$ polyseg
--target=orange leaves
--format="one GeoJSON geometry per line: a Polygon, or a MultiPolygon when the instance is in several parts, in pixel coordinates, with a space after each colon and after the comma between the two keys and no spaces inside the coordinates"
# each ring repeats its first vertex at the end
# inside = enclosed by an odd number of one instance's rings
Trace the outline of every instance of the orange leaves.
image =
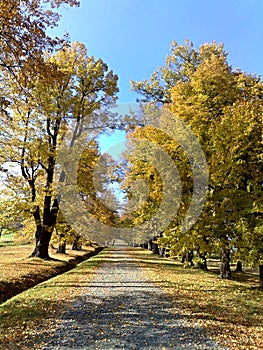
{"type": "Polygon", "coordinates": [[[40,58],[42,53],[46,50],[51,50],[53,46],[57,44],[57,40],[51,39],[46,33],[47,29],[56,25],[59,19],[58,14],[51,9],[59,6],[63,4],[67,4],[71,6],[78,6],[80,1],[72,0],[45,0],[46,7],[43,7],[42,1],[38,0],[18,1],[10,0],[12,1],[1,1],[0,8],[0,39],[1,53],[0,58],[1,62],[1,66],[13,70],[13,72],[23,68],[33,70],[40,58]],[[48,6],[52,7],[49,9],[48,6]]]}

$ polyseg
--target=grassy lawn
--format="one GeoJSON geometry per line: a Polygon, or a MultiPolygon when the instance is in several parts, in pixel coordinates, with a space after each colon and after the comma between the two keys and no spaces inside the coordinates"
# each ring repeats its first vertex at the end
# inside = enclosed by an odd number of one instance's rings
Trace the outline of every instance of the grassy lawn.
{"type": "Polygon", "coordinates": [[[196,269],[183,267],[180,262],[170,259],[165,259],[155,256],[149,252],[144,251],[141,257],[141,263],[150,278],[158,283],[173,298],[175,305],[179,307],[183,313],[187,315],[192,319],[205,327],[211,335],[232,349],[263,349],[263,290],[259,288],[259,279],[253,270],[242,273],[233,273],[233,280],[224,280],[219,277],[219,273],[218,264],[214,261],[210,261],[210,271],[206,272],[196,269]]]}
{"type": "Polygon", "coordinates": [[[33,346],[35,342],[39,344],[37,349],[41,349],[48,345],[45,341],[45,333],[51,329],[54,330],[59,326],[61,319],[61,314],[69,307],[74,297],[79,296],[82,291],[93,278],[97,267],[102,261],[106,253],[102,252],[101,253],[84,262],[81,263],[74,269],[31,288],[0,305],[0,344],[5,344],[4,349],[27,349],[28,347],[23,345],[23,342],[30,337],[33,346]],[[41,329],[41,334],[39,331],[39,326],[41,329]]]}
{"type": "Polygon", "coordinates": [[[0,237],[0,247],[5,246],[15,245],[14,244],[14,233],[7,233],[3,232],[0,237]]]}
{"type": "Polygon", "coordinates": [[[82,251],[77,251],[69,249],[66,254],[57,254],[55,249],[50,249],[50,256],[55,260],[45,261],[38,258],[29,258],[34,248],[34,244],[29,244],[25,245],[8,245],[0,246],[0,303],[10,298],[18,293],[31,287],[51,277],[69,269],[69,266],[76,263],[84,257],[87,253],[94,251],[94,247],[84,247],[82,251]]]}
{"type": "MultiPolygon", "coordinates": [[[[148,251],[137,248],[127,248],[130,252],[140,263],[148,277],[169,294],[174,302],[174,306],[179,308],[181,313],[188,316],[195,323],[203,325],[214,338],[233,349],[263,349],[263,310],[262,306],[263,290],[258,288],[258,276],[252,273],[234,274],[234,280],[223,280],[218,277],[217,265],[215,261],[211,262],[211,271],[207,272],[190,268],[184,268],[180,262],[170,259],[161,258],[148,251]]],[[[97,268],[107,255],[107,248],[99,254],[80,264],[74,269],[31,288],[0,305],[0,343],[5,344],[5,349],[28,349],[19,344],[29,338],[38,344],[45,339],[45,332],[60,325],[61,313],[69,308],[74,298],[80,295],[90,281],[94,278],[97,268]],[[41,333],[38,332],[41,326],[41,333]]],[[[32,269],[41,268],[55,262],[44,262],[38,259],[32,259],[32,269]]],[[[17,265],[20,270],[24,264],[28,265],[29,259],[21,256],[21,265],[17,265]]],[[[7,273],[11,280],[15,275],[14,268],[7,273]]],[[[23,246],[19,254],[23,255],[28,247],[23,246]]],[[[12,260],[12,254],[5,258],[12,260]]],[[[41,343],[37,348],[42,350],[41,343]]],[[[14,249],[13,258],[17,254],[14,249]]],[[[44,343],[42,348],[49,345],[44,343]]],[[[8,261],[6,260],[5,269],[8,261]]]]}

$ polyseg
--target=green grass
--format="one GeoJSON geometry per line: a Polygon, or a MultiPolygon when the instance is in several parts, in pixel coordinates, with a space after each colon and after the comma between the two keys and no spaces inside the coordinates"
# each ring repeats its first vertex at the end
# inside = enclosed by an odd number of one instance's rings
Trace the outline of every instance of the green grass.
{"type": "Polygon", "coordinates": [[[214,261],[211,262],[210,271],[205,272],[198,269],[186,268],[178,261],[156,257],[149,252],[145,252],[145,256],[141,255],[141,263],[150,278],[163,288],[171,297],[174,301],[175,306],[191,318],[195,320],[206,328],[210,334],[232,349],[263,349],[263,306],[262,302],[263,298],[263,290],[259,286],[259,282],[258,275],[251,273],[233,273],[233,280],[227,280],[219,278],[219,270],[214,261]]]}
{"type": "MultiPolygon", "coordinates": [[[[77,297],[93,278],[95,274],[96,269],[103,260],[107,251],[103,252],[81,263],[74,269],[31,288],[1,304],[0,307],[0,343],[6,344],[5,349],[12,349],[16,348],[23,349],[19,345],[25,337],[37,337],[38,335],[35,331],[39,326],[43,327],[43,332],[46,330],[56,328],[59,324],[61,320],[61,313],[57,313],[58,309],[64,311],[68,308],[74,297],[77,297]]],[[[38,336],[44,338],[43,333],[38,336]]]]}
{"type": "MultiPolygon", "coordinates": [[[[234,280],[226,280],[220,279],[213,263],[213,270],[206,272],[196,269],[184,268],[179,261],[161,258],[148,251],[137,248],[128,248],[132,258],[137,259],[148,277],[159,286],[171,297],[172,303],[183,314],[206,328],[211,335],[221,343],[226,344],[231,349],[263,349],[263,310],[262,306],[263,294],[262,289],[258,288],[257,276],[249,274],[234,274],[234,280]]],[[[108,249],[104,249],[101,253],[82,263],[72,270],[38,285],[28,290],[0,305],[0,343],[10,344],[9,348],[6,344],[4,349],[24,348],[18,346],[23,339],[28,337],[37,339],[38,325],[42,327],[42,331],[39,337],[45,338],[45,329],[54,329],[59,326],[61,319],[61,311],[67,311],[74,299],[80,295],[94,277],[98,266],[103,262],[114,261],[114,259],[108,257],[108,249]]]]}
{"type": "Polygon", "coordinates": [[[5,246],[14,245],[14,232],[10,233],[6,233],[9,231],[5,232],[2,232],[0,239],[0,246],[5,246]]]}

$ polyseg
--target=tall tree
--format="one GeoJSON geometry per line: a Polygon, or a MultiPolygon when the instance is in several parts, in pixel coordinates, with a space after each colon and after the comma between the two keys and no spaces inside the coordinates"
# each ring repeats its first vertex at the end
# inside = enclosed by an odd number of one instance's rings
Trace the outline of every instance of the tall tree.
{"type": "Polygon", "coordinates": [[[4,120],[9,123],[9,131],[4,134],[8,149],[8,156],[7,161],[19,164],[23,178],[30,193],[31,209],[36,225],[36,246],[32,255],[42,258],[48,258],[48,247],[55,224],[59,206],[58,199],[54,192],[54,179],[58,148],[67,130],[73,130],[70,142],[73,147],[76,137],[81,133],[84,119],[86,120],[86,127],[93,128],[106,128],[109,114],[105,113],[96,118],[91,112],[105,108],[116,101],[117,85],[117,78],[101,59],[96,60],[88,56],[85,46],[79,43],[74,43],[70,46],[66,46],[54,55],[47,55],[45,61],[52,68],[51,73],[48,77],[39,74],[35,78],[34,84],[30,86],[30,92],[25,94],[24,89],[18,93],[12,79],[8,81],[9,85],[8,94],[13,97],[9,108],[9,117],[4,120]]]}
{"type": "Polygon", "coordinates": [[[259,78],[250,76],[240,72],[233,72],[227,63],[225,58],[213,55],[200,64],[189,82],[181,82],[176,85],[171,93],[173,102],[172,109],[175,114],[186,120],[197,136],[205,152],[210,172],[209,191],[205,208],[204,217],[209,232],[205,234],[205,240],[212,240],[214,248],[218,247],[222,252],[221,277],[231,277],[230,264],[230,255],[233,249],[238,247],[234,244],[241,238],[236,227],[241,218],[245,218],[253,210],[251,206],[254,201],[260,200],[248,190],[250,181],[254,183],[254,191],[259,185],[259,171],[262,166],[260,162],[261,125],[262,121],[260,117],[262,108],[262,84],[259,78]]]}
{"type": "MultiPolygon", "coordinates": [[[[102,155],[99,152],[98,145],[93,140],[92,154],[89,147],[81,158],[78,173],[78,183],[80,194],[83,200],[85,209],[84,212],[87,222],[85,235],[88,239],[97,241],[103,244],[107,241],[114,239],[114,234],[110,229],[116,227],[118,222],[118,211],[119,205],[113,185],[116,181],[116,177],[115,173],[117,165],[110,155],[106,153],[102,155]],[[91,221],[87,220],[89,217],[91,221]]],[[[75,208],[68,208],[73,212],[75,208]]]]}
{"type": "MultiPolygon", "coordinates": [[[[173,62],[172,66],[168,64],[158,70],[159,74],[154,74],[149,82],[134,83],[133,88],[144,96],[146,101],[169,103],[168,107],[173,113],[169,117],[164,113],[161,120],[171,131],[175,126],[178,117],[184,120],[191,128],[196,135],[205,153],[210,172],[209,190],[205,207],[198,223],[188,234],[192,239],[187,241],[198,249],[202,248],[202,253],[206,253],[205,249],[221,250],[222,258],[221,277],[230,277],[230,255],[233,249],[238,249],[242,243],[242,237],[240,227],[240,222],[244,220],[259,226],[259,220],[251,220],[256,215],[258,219],[262,213],[260,202],[262,198],[262,183],[259,175],[262,169],[262,83],[259,77],[232,70],[226,60],[227,56],[222,45],[210,44],[203,45],[196,51],[188,41],[184,47],[176,44],[168,61],[173,62]],[[164,99],[157,98],[160,91],[164,91],[168,98],[164,99]],[[159,93],[152,89],[153,85],[159,93]],[[164,78],[172,77],[169,81],[164,78]]],[[[181,239],[176,227],[170,227],[168,243],[173,241],[177,246],[181,239]]],[[[252,227],[247,234],[256,233],[255,242],[258,242],[260,231],[252,227]]],[[[253,250],[259,252],[255,255],[262,257],[262,248],[254,246],[253,250]]],[[[257,262],[261,264],[262,258],[257,258],[257,262]]]]}
{"type": "Polygon", "coordinates": [[[41,0],[12,0],[8,1],[2,1],[0,5],[0,45],[1,49],[0,58],[0,66],[14,74],[19,70],[23,69],[24,71],[30,69],[31,72],[36,69],[40,69],[38,64],[43,61],[42,57],[43,51],[52,50],[60,41],[58,38],[54,39],[47,35],[47,29],[51,28],[57,25],[60,17],[54,10],[64,4],[72,6],[79,6],[79,1],[73,0],[49,0],[45,1],[41,0]]]}
{"type": "Polygon", "coordinates": [[[199,49],[194,48],[193,43],[186,39],[184,44],[179,44],[175,41],[172,41],[170,48],[170,53],[166,58],[165,65],[157,68],[150,77],[150,79],[141,81],[142,82],[131,81],[131,89],[142,95],[141,102],[154,102],[163,104],[167,103],[171,103],[171,90],[179,81],[189,81],[191,77],[201,62],[212,55],[216,55],[220,57],[226,57],[226,53],[223,48],[223,45],[218,45],[215,43],[201,45],[199,49]]]}

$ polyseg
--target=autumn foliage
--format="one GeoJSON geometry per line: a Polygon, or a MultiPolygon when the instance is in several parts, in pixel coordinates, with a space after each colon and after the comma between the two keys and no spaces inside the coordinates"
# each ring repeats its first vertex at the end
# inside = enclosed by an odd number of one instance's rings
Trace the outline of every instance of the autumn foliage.
{"type": "MultiPolygon", "coordinates": [[[[185,152],[176,141],[167,136],[165,140],[163,133],[148,126],[135,129],[129,137],[134,140],[143,138],[156,143],[172,158],[180,173],[182,186],[182,201],[176,217],[164,231],[158,241],[161,248],[168,247],[172,255],[184,256],[188,252],[196,251],[195,258],[197,266],[206,267],[206,259],[213,254],[222,254],[221,278],[231,278],[230,258],[259,267],[262,287],[263,283],[262,266],[263,261],[262,202],[262,137],[263,85],[260,77],[233,69],[227,61],[227,54],[221,44],[211,43],[202,45],[197,49],[187,40],[183,46],[173,42],[171,46],[171,53],[166,60],[166,65],[154,72],[148,81],[132,82],[132,88],[143,96],[141,101],[144,107],[146,118],[151,119],[147,106],[154,105],[159,111],[161,125],[165,125],[168,130],[174,130],[174,135],[181,131],[176,129],[178,118],[186,122],[196,136],[204,152],[209,172],[209,178],[205,204],[198,221],[188,232],[182,232],[181,226],[191,201],[193,190],[193,169],[185,152]],[[172,113],[162,113],[167,109],[172,113]]],[[[138,173],[147,180],[152,172],[149,168],[140,169],[142,162],[134,161],[133,156],[136,152],[132,151],[126,157],[132,165],[127,173],[131,180],[138,173]]],[[[151,206],[147,205],[140,213],[135,213],[133,222],[142,221],[150,216],[151,206]]],[[[162,191],[158,190],[159,185],[155,185],[155,198],[162,198],[162,191]]],[[[151,236],[160,235],[153,231],[151,236]]],[[[152,120],[156,118],[153,113],[152,120]]]]}

